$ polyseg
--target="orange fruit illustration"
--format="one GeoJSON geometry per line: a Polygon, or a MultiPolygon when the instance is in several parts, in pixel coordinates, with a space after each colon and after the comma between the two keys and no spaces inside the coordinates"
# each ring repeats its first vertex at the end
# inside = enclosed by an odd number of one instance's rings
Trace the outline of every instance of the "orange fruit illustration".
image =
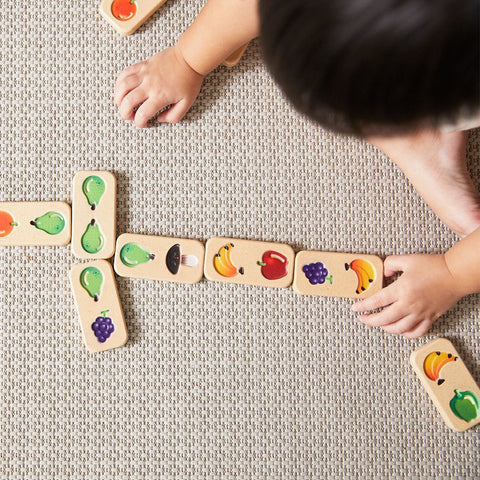
{"type": "Polygon", "coordinates": [[[124,21],[131,20],[129,19],[133,18],[137,11],[136,0],[113,0],[111,10],[114,17],[119,20],[124,21]]]}
{"type": "Polygon", "coordinates": [[[7,212],[3,211],[0,211],[0,237],[5,237],[9,235],[12,231],[13,227],[18,225],[14,220],[12,216],[7,212]]]}

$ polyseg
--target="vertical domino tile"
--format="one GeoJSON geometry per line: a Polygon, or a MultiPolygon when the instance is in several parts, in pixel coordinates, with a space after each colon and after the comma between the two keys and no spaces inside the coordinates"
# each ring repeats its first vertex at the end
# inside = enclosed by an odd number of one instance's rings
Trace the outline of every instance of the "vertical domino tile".
{"type": "Polygon", "coordinates": [[[282,288],[291,286],[293,276],[293,271],[295,254],[291,246],[285,244],[217,237],[208,240],[206,246],[204,272],[206,278],[213,281],[282,288]]]}
{"type": "Polygon", "coordinates": [[[115,251],[116,231],[116,179],[112,173],[105,171],[83,171],[77,173],[73,180],[72,230],[72,249],[75,256],[81,259],[107,259],[112,257],[115,251]]]}
{"type": "Polygon", "coordinates": [[[203,266],[205,249],[203,244],[196,240],[134,234],[123,234],[118,237],[114,265],[115,270],[118,275],[125,277],[141,278],[184,283],[196,283],[200,281],[203,275],[203,266]]]}
{"type": "Polygon", "coordinates": [[[433,402],[447,425],[454,431],[464,431],[480,423],[480,389],[450,341],[444,338],[438,338],[415,350],[410,357],[410,363],[433,402]]]}
{"type": "Polygon", "coordinates": [[[383,285],[383,262],[380,257],[373,255],[365,255],[335,252],[307,251],[302,251],[297,253],[295,260],[295,274],[292,288],[298,293],[306,295],[330,296],[356,298],[365,298],[379,291],[383,285]]]}
{"type": "Polygon", "coordinates": [[[71,234],[71,210],[69,204],[62,202],[0,202],[0,246],[61,246],[66,245],[70,242],[71,234]]]}
{"type": "Polygon", "coordinates": [[[97,260],[89,262],[77,264],[71,269],[70,278],[76,305],[78,312],[85,345],[91,352],[98,352],[113,349],[124,345],[128,341],[128,336],[125,321],[112,266],[105,260],[97,260]]]}
{"type": "Polygon", "coordinates": [[[135,32],[149,17],[153,15],[158,8],[166,2],[166,0],[103,0],[100,5],[100,12],[109,23],[122,35],[129,35],[135,32]]]}

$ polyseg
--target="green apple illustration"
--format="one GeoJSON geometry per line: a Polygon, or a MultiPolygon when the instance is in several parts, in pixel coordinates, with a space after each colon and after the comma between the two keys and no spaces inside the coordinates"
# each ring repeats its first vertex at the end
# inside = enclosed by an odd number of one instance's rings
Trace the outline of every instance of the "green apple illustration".
{"type": "Polygon", "coordinates": [[[90,206],[93,211],[97,207],[103,195],[105,193],[106,187],[104,180],[100,177],[95,175],[91,175],[85,179],[82,186],[82,190],[85,195],[90,206]]]}
{"type": "Polygon", "coordinates": [[[84,250],[89,253],[94,254],[99,252],[103,248],[104,244],[104,237],[98,224],[93,218],[92,220],[88,225],[81,239],[81,244],[84,250]]]}
{"type": "Polygon", "coordinates": [[[101,270],[96,267],[88,267],[81,271],[80,278],[80,282],[82,286],[95,301],[99,300],[104,279],[101,270]]]}
{"type": "Polygon", "coordinates": [[[150,252],[139,245],[135,243],[127,243],[121,248],[120,253],[120,258],[123,264],[129,267],[134,267],[147,262],[155,259],[155,255],[150,252]]]}
{"type": "Polygon", "coordinates": [[[56,235],[62,232],[65,226],[65,219],[61,214],[57,212],[50,211],[30,222],[30,224],[43,231],[50,235],[56,235]]]}
{"type": "Polygon", "coordinates": [[[468,422],[477,418],[479,415],[480,408],[478,399],[473,392],[469,391],[465,391],[461,392],[457,389],[454,390],[455,395],[450,402],[450,407],[454,414],[458,417],[468,422]]]}

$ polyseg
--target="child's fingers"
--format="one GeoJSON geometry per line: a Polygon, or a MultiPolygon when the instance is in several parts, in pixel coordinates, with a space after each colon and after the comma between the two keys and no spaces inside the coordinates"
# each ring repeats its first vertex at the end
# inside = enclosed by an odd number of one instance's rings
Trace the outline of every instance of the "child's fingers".
{"type": "Polygon", "coordinates": [[[384,288],[370,297],[364,300],[359,301],[355,303],[350,307],[353,312],[365,312],[374,310],[385,307],[393,303],[396,299],[395,288],[394,290],[395,284],[393,284],[385,288],[384,288]]]}
{"type": "Polygon", "coordinates": [[[134,117],[134,110],[145,101],[147,97],[145,93],[139,89],[136,89],[125,96],[122,101],[119,108],[119,112],[122,118],[126,120],[132,120],[134,117]]]}
{"type": "Polygon", "coordinates": [[[398,303],[395,303],[385,308],[379,312],[368,314],[364,314],[360,315],[359,319],[365,324],[372,327],[386,326],[394,323],[404,318],[405,315],[402,311],[398,305],[398,303]]]}
{"type": "Polygon", "coordinates": [[[134,89],[139,86],[140,82],[139,78],[135,74],[124,79],[116,84],[114,94],[114,101],[117,106],[121,106],[120,105],[124,97],[134,89]]]}
{"type": "Polygon", "coordinates": [[[134,74],[138,74],[141,70],[142,67],[145,62],[140,62],[138,63],[130,66],[125,69],[121,72],[117,78],[116,83],[117,86],[120,83],[127,77],[134,74]]]}
{"type": "Polygon", "coordinates": [[[385,258],[384,264],[384,274],[387,278],[391,276],[398,272],[403,272],[406,266],[407,261],[410,256],[408,255],[393,255],[385,258]]]}
{"type": "Polygon", "coordinates": [[[421,336],[425,335],[430,328],[431,324],[431,320],[425,320],[421,322],[417,325],[417,326],[410,330],[403,333],[405,337],[410,339],[417,338],[421,336]]]}
{"type": "Polygon", "coordinates": [[[148,99],[139,107],[135,114],[134,120],[136,125],[140,128],[144,128],[148,126],[148,123],[151,118],[154,117],[157,112],[162,109],[169,105],[169,102],[165,100],[161,101],[157,99],[148,99]]]}
{"type": "Polygon", "coordinates": [[[181,101],[174,105],[168,109],[160,113],[157,117],[157,121],[160,123],[176,123],[180,121],[184,116],[188,110],[190,106],[185,100],[181,100],[181,101]]]}
{"type": "Polygon", "coordinates": [[[419,323],[418,317],[412,315],[408,315],[396,322],[391,324],[382,326],[382,328],[385,332],[398,335],[413,330],[419,323]]]}

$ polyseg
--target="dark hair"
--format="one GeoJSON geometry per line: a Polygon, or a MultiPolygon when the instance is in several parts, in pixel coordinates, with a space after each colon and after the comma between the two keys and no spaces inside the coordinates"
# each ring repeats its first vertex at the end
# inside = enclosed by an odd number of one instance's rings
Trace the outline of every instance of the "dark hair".
{"type": "Polygon", "coordinates": [[[445,121],[453,121],[460,114],[469,114],[480,107],[480,0],[260,0],[259,8],[261,27],[260,42],[266,62],[274,77],[294,106],[326,127],[344,133],[365,135],[394,133],[424,126],[436,126],[445,121]]]}

